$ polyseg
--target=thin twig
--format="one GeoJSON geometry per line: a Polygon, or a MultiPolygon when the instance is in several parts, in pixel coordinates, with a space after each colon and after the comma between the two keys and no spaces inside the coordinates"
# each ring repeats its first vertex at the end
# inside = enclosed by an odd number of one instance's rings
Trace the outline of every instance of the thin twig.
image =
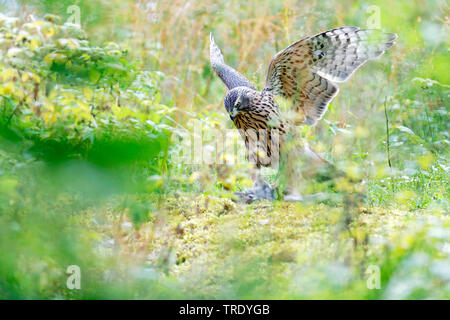
{"type": "Polygon", "coordinates": [[[388,113],[387,115],[386,101],[387,97],[385,95],[384,108],[385,115],[386,121],[386,144],[387,152],[388,164],[390,168],[392,168],[390,154],[390,143],[389,122],[388,113]]]}

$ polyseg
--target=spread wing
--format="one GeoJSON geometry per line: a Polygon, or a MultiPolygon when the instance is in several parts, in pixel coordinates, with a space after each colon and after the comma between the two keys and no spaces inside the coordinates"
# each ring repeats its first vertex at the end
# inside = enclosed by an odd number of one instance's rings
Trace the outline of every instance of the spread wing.
{"type": "Polygon", "coordinates": [[[292,101],[297,111],[304,115],[307,124],[313,125],[322,117],[331,101],[337,94],[339,89],[335,82],[342,82],[348,79],[353,73],[357,69],[367,61],[378,57],[386,50],[392,47],[397,36],[391,33],[384,33],[378,30],[362,30],[357,27],[341,27],[299,40],[275,55],[270,64],[267,76],[265,89],[292,101]]]}
{"type": "Polygon", "coordinates": [[[248,87],[255,90],[255,88],[251,82],[240,73],[225,63],[223,56],[219,48],[216,44],[211,33],[210,35],[210,58],[211,66],[227,87],[230,90],[234,88],[239,86],[243,86],[248,87]]]}

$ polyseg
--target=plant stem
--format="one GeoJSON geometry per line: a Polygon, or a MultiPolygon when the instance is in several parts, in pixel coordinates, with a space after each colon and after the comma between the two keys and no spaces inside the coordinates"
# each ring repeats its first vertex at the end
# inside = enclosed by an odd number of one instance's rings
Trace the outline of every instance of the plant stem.
{"type": "Polygon", "coordinates": [[[387,115],[386,100],[387,99],[385,96],[384,108],[386,123],[386,142],[387,154],[388,164],[390,168],[392,168],[390,156],[390,143],[389,122],[388,113],[387,115]]]}

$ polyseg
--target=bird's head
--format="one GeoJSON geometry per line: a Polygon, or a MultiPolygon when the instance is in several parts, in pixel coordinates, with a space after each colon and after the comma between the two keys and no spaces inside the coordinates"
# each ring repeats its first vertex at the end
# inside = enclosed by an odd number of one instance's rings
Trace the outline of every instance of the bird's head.
{"type": "Polygon", "coordinates": [[[225,97],[224,101],[225,107],[231,118],[233,121],[239,111],[244,111],[249,108],[252,98],[252,93],[255,91],[247,87],[237,87],[228,91],[225,97]]]}

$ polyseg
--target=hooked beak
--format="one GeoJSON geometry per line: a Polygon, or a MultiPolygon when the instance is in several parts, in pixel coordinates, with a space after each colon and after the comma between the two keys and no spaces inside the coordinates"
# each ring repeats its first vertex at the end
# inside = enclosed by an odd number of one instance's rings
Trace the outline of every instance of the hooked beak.
{"type": "Polygon", "coordinates": [[[234,107],[230,114],[230,115],[231,120],[235,121],[234,120],[237,115],[239,111],[238,108],[234,107]]]}

